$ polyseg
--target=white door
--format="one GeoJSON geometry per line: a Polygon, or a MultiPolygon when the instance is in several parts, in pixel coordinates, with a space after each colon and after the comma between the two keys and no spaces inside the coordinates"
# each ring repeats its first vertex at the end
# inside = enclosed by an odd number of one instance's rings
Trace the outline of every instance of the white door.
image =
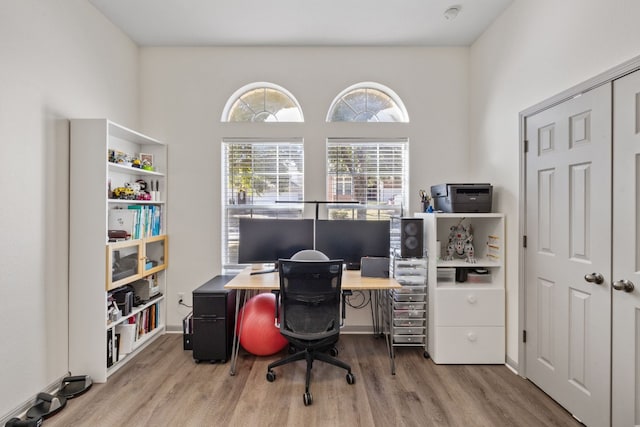
{"type": "Polygon", "coordinates": [[[639,208],[640,174],[640,71],[614,81],[614,156],[615,166],[613,170],[613,262],[612,279],[615,289],[613,293],[612,342],[612,376],[613,384],[612,407],[612,421],[614,426],[631,426],[640,424],[640,247],[640,212],[639,208]],[[634,284],[635,288],[631,290],[630,283],[634,284]]]}
{"type": "Polygon", "coordinates": [[[580,420],[590,426],[604,426],[610,424],[610,374],[611,294],[610,287],[611,255],[611,84],[606,84],[527,118],[525,123],[528,148],[526,155],[526,219],[525,281],[526,376],[580,420]]]}

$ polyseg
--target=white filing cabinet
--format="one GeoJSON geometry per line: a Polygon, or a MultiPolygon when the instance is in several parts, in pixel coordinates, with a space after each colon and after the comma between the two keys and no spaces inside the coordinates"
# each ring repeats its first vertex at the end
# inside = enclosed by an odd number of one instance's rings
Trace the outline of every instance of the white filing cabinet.
{"type": "Polygon", "coordinates": [[[424,219],[424,243],[428,256],[428,322],[428,352],[436,364],[505,364],[505,313],[504,252],[505,234],[504,215],[495,213],[418,213],[414,215],[424,219]],[[472,227],[473,241],[476,263],[470,263],[463,257],[454,256],[452,260],[446,260],[447,246],[451,228],[460,224],[472,227]],[[465,278],[463,273],[467,273],[466,281],[462,282],[455,280],[465,278]]]}

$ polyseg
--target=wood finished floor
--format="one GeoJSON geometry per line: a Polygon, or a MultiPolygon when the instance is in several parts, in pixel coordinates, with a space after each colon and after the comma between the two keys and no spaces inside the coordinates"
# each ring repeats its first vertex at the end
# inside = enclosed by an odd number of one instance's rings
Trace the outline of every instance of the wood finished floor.
{"type": "Polygon", "coordinates": [[[230,364],[194,363],[191,352],[182,350],[182,335],[168,334],[160,338],[108,379],[107,384],[96,384],[85,394],[70,400],[62,411],[44,421],[46,427],[75,426],[195,426],[305,426],[422,426],[581,426],[566,411],[531,383],[513,373],[503,365],[436,365],[429,359],[424,359],[422,349],[412,347],[398,348],[396,354],[396,375],[392,375],[384,340],[368,335],[342,335],[338,344],[340,358],[351,364],[356,380],[355,385],[347,385],[344,370],[318,362],[314,363],[311,385],[313,404],[307,407],[303,405],[304,379],[304,361],[276,369],[277,380],[271,384],[265,378],[267,364],[283,356],[255,357],[241,350],[235,377],[229,375],[230,364]]]}

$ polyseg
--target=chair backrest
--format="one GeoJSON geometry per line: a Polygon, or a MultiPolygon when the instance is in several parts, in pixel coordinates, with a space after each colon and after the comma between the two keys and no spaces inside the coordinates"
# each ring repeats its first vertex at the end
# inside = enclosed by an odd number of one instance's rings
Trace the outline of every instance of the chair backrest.
{"type": "Polygon", "coordinates": [[[311,261],[328,261],[329,259],[323,252],[311,249],[308,249],[299,251],[292,256],[290,260],[311,261]]]}
{"type": "Polygon", "coordinates": [[[341,321],[341,284],[343,260],[323,260],[319,261],[307,260],[287,260],[283,259],[278,262],[280,286],[280,300],[281,304],[280,319],[280,330],[283,335],[306,340],[317,340],[339,333],[341,321]]]}

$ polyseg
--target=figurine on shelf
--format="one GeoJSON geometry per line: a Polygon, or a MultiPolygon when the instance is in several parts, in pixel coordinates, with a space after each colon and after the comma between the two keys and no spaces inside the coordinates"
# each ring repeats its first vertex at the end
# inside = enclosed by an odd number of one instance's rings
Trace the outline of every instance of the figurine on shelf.
{"type": "Polygon", "coordinates": [[[125,186],[121,187],[116,187],[113,191],[113,198],[116,199],[135,200],[136,197],[133,189],[125,184],[125,186]]]}
{"type": "Polygon", "coordinates": [[[154,170],[152,165],[148,159],[144,159],[143,161],[142,159],[142,168],[143,170],[152,171],[154,170]]]}
{"type": "Polygon", "coordinates": [[[134,191],[136,191],[136,199],[139,200],[145,200],[147,201],[152,199],[151,194],[148,189],[148,185],[146,181],[142,179],[138,179],[135,183],[135,187],[134,191]]]}
{"type": "Polygon", "coordinates": [[[472,226],[465,227],[461,220],[457,225],[450,228],[449,239],[447,246],[445,260],[452,260],[456,257],[460,258],[464,258],[466,262],[475,264],[477,261],[475,257],[474,251],[472,226]]]}

